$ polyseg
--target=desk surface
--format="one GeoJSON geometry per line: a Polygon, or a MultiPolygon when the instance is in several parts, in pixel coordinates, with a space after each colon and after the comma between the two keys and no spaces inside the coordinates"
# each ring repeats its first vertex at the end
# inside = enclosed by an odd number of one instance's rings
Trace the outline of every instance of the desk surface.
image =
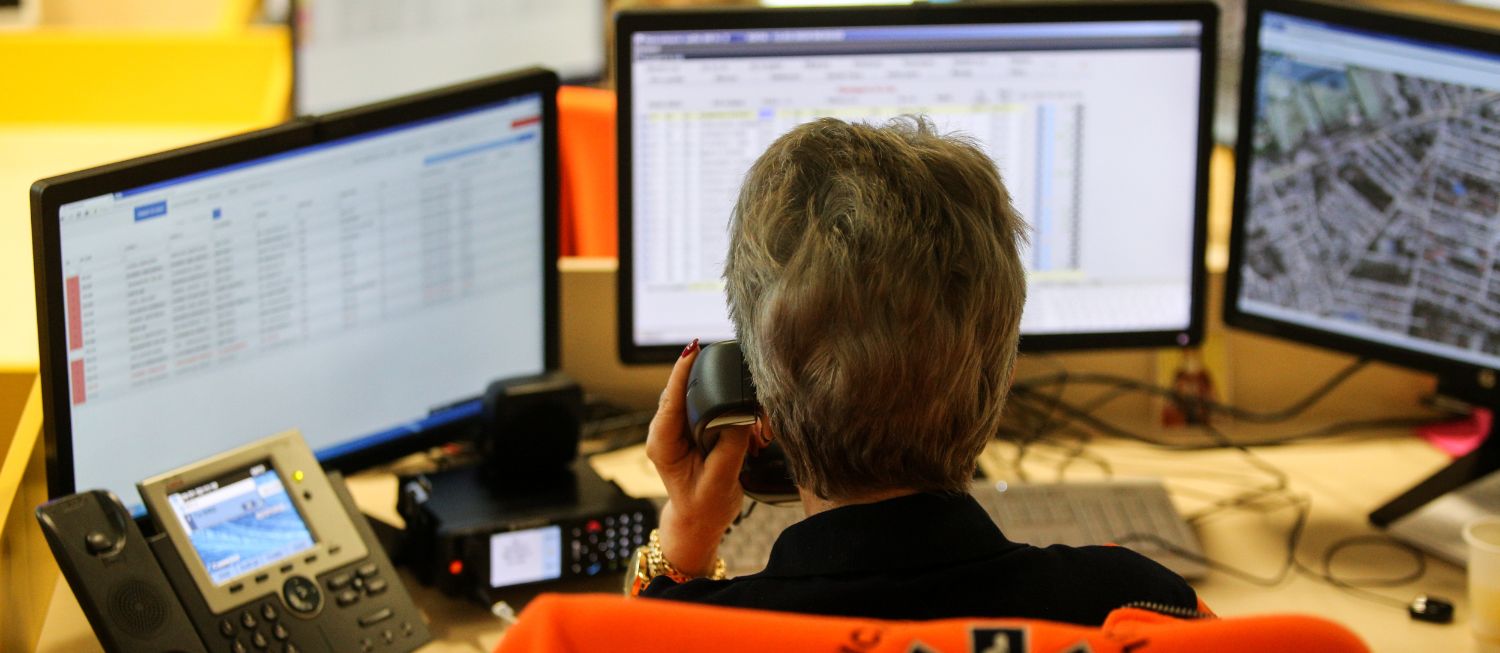
{"type": "MultiPolygon", "coordinates": [[[[1368,438],[1256,450],[1259,456],[1287,473],[1292,489],[1311,498],[1312,514],[1297,554],[1306,565],[1316,566],[1329,544],[1346,536],[1373,532],[1364,519],[1369,510],[1447,462],[1445,457],[1423,442],[1406,436],[1373,436],[1368,438]]],[[[1402,610],[1355,597],[1334,587],[1296,574],[1272,588],[1258,587],[1217,571],[1194,584],[1202,597],[1223,616],[1292,612],[1321,615],[1346,625],[1363,637],[1375,651],[1437,650],[1459,652],[1477,650],[1467,628],[1468,613],[1463,569],[1429,558],[1426,575],[1411,585],[1374,591],[1404,602],[1422,592],[1455,600],[1458,619],[1449,626],[1411,621],[1402,610]]],[[[1115,439],[1088,444],[1089,455],[1066,467],[1066,479],[1097,478],[1105,473],[1093,460],[1105,460],[1115,476],[1156,476],[1165,478],[1179,509],[1186,515],[1200,511],[1212,501],[1267,479],[1235,451],[1169,452],[1115,439]]],[[[1291,510],[1273,511],[1228,511],[1197,523],[1208,556],[1260,576],[1273,576],[1284,562],[1291,510]]],[[[503,633],[504,624],[478,605],[450,598],[418,584],[403,572],[403,579],[429,617],[437,641],[423,651],[490,651],[503,633]]],[[[38,651],[79,651],[98,650],[75,599],[64,583],[59,583],[38,651]]],[[[390,474],[368,473],[351,478],[351,491],[370,514],[394,521],[395,481],[390,474]]],[[[1399,574],[1410,563],[1382,548],[1350,551],[1339,558],[1339,573],[1349,576],[1399,574]]],[[[1065,450],[1040,446],[1029,452],[1021,468],[1032,481],[1055,481],[1065,450]]],[[[1016,479],[1013,445],[995,444],[980,461],[987,474],[1016,479]]]]}

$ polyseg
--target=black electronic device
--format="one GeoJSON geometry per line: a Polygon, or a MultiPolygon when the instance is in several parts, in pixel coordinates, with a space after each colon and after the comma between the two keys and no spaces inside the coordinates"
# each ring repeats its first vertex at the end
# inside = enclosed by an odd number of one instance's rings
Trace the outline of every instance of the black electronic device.
{"type": "Polygon", "coordinates": [[[1021,247],[1029,285],[1019,347],[1027,351],[1193,345],[1203,332],[1207,190],[1219,10],[1210,2],[1077,3],[969,3],[941,6],[624,11],[617,14],[614,57],[618,92],[619,352],[625,363],[668,363],[695,337],[707,342],[735,337],[726,307],[722,278],[728,224],[745,172],[775,139],[795,126],[823,116],[876,123],[905,114],[924,114],[942,132],[963,132],[996,161],[1015,208],[1032,226],[1030,241],[1021,247]]]}
{"type": "MultiPolygon", "coordinates": [[[[1493,207],[1500,204],[1500,178],[1489,164],[1500,152],[1488,137],[1500,95],[1500,34],[1485,28],[1366,7],[1299,0],[1252,0],[1248,7],[1229,263],[1223,317],[1229,325],[1436,373],[1439,393],[1479,407],[1500,408],[1500,328],[1500,226],[1493,207]]],[[[1458,545],[1461,520],[1443,518],[1419,524],[1406,521],[1432,501],[1500,470],[1500,441],[1491,436],[1480,448],[1370,514],[1370,521],[1431,550],[1458,545]]]]}
{"type": "Polygon", "coordinates": [[[104,649],[112,653],[169,651],[185,653],[207,651],[142,534],[118,498],[106,490],[92,490],[55,499],[35,509],[43,533],[64,576],[104,649]]]}
{"type": "Polygon", "coordinates": [[[544,375],[496,380],[487,387],[483,400],[482,429],[478,441],[485,467],[495,483],[515,486],[531,484],[536,478],[551,475],[566,468],[577,456],[584,406],[583,392],[578,384],[560,371],[544,375]]]}
{"type": "MultiPolygon", "coordinates": [[[[615,485],[598,477],[586,461],[579,460],[544,479],[536,479],[527,488],[496,486],[480,466],[466,467],[400,478],[398,509],[406,524],[402,559],[421,580],[451,595],[487,599],[506,593],[555,586],[560,582],[602,579],[623,573],[634,550],[645,544],[658,516],[650,500],[630,498],[615,485]]],[[[618,578],[607,586],[618,587],[618,578]]]]}
{"type": "Polygon", "coordinates": [[[143,537],[123,505],[108,492],[97,490],[54,500],[37,511],[71,586],[89,610],[102,597],[100,585],[131,587],[101,578],[129,573],[146,582],[130,595],[112,589],[105,605],[134,618],[99,620],[89,611],[91,625],[109,650],[149,650],[118,644],[128,636],[141,637],[147,618],[177,625],[152,636],[151,650],[314,651],[412,651],[431,639],[424,621],[338,475],[326,476],[300,435],[291,430],[139,483],[155,535],[143,537]]]}
{"type": "MultiPolygon", "coordinates": [[[[721,428],[753,426],[759,418],[761,410],[752,377],[737,341],[729,340],[703,346],[690,371],[686,392],[686,407],[691,433],[701,452],[706,455],[716,446],[721,428]]],[[[790,476],[784,452],[773,437],[764,447],[747,454],[739,479],[744,492],[752,498],[767,503],[785,503],[799,500],[799,493],[790,476]]]]}
{"type": "Polygon", "coordinates": [[[197,460],[295,426],[328,469],[352,470],[471,435],[480,425],[482,390],[494,378],[541,374],[558,369],[556,76],[548,70],[527,69],[45,180],[32,186],[33,250],[50,497],[61,497],[82,488],[107,488],[140,516],[134,482],[154,472],[197,460]]]}

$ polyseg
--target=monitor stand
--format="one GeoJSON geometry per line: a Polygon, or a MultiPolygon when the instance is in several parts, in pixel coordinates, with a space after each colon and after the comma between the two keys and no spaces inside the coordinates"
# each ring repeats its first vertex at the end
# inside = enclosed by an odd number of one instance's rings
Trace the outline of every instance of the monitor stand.
{"type": "MultiPolygon", "coordinates": [[[[1495,437],[1495,422],[1491,420],[1488,434],[1484,435],[1478,447],[1370,513],[1369,521],[1403,539],[1459,565],[1465,564],[1466,550],[1461,535],[1464,524],[1471,519],[1487,515],[1500,515],[1500,473],[1500,438],[1495,437]]],[[[1497,412],[1497,402],[1490,401],[1474,407],[1490,409],[1492,416],[1497,412]]],[[[1440,383],[1439,394],[1451,396],[1445,389],[1444,384],[1440,383]]],[[[1469,393],[1453,393],[1461,396],[1469,393]]]]}

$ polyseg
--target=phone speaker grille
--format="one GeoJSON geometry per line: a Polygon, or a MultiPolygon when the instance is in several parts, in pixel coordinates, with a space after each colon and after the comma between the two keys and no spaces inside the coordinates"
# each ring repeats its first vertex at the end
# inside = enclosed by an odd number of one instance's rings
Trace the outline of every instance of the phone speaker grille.
{"type": "Polygon", "coordinates": [[[110,594],[108,606],[111,619],[120,630],[139,638],[148,638],[154,635],[165,625],[169,613],[167,604],[158,589],[143,580],[137,579],[128,579],[116,586],[110,594]]]}

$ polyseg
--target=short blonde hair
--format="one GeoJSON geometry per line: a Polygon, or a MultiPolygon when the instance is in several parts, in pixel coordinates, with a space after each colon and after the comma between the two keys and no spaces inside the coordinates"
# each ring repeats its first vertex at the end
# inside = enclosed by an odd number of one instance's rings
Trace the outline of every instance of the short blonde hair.
{"type": "Polygon", "coordinates": [[[734,211],[725,274],[730,312],[770,426],[784,449],[796,484],[824,498],[837,499],[885,489],[966,492],[981,450],[997,432],[1016,356],[1026,283],[1017,243],[1027,236],[993,162],[969,138],[938,134],[926,119],[907,117],[879,127],[827,118],[801,125],[776,140],[748,171],[734,211]]]}

